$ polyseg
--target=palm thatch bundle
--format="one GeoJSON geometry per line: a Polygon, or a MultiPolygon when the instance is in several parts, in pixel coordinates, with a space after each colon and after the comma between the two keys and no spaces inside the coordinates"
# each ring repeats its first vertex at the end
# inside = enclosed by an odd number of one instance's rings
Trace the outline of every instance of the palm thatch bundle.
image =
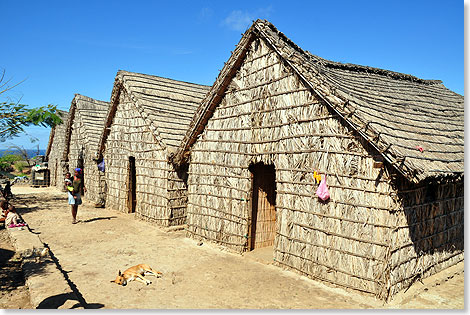
{"type": "Polygon", "coordinates": [[[73,170],[80,167],[83,171],[84,185],[88,191],[83,195],[91,201],[97,204],[102,204],[105,200],[105,193],[103,189],[104,174],[98,170],[95,159],[94,160],[98,145],[100,135],[109,106],[108,102],[96,100],[86,96],[76,94],[71,103],[68,119],[65,132],[65,145],[63,151],[62,159],[66,169],[73,175],[73,170]]]}
{"type": "Polygon", "coordinates": [[[50,185],[55,186],[60,189],[63,189],[63,178],[66,171],[62,162],[61,164],[65,143],[65,131],[67,124],[68,116],[68,112],[60,110],[58,110],[58,116],[62,119],[62,123],[52,128],[50,134],[48,144],[46,151],[46,160],[48,163],[48,168],[50,172],[50,185]]]}
{"type": "Polygon", "coordinates": [[[169,160],[178,147],[200,102],[210,87],[155,76],[124,71],[119,71],[116,76],[111,98],[111,106],[107,114],[105,125],[100,141],[98,153],[98,160],[104,159],[107,189],[107,206],[125,212],[135,212],[137,217],[165,226],[183,224],[186,220],[187,186],[187,166],[175,167],[169,160]]]}
{"type": "Polygon", "coordinates": [[[177,164],[189,163],[188,194],[188,235],[219,243],[239,252],[273,244],[273,258],[278,265],[335,285],[356,290],[387,299],[417,280],[463,260],[464,202],[463,188],[464,156],[464,97],[444,87],[440,81],[424,80],[409,75],[363,66],[333,62],[313,55],[297,46],[267,21],[258,20],[247,30],[195,114],[173,160],[177,164]],[[323,202],[316,196],[318,173],[326,181],[331,197],[323,202]]]}

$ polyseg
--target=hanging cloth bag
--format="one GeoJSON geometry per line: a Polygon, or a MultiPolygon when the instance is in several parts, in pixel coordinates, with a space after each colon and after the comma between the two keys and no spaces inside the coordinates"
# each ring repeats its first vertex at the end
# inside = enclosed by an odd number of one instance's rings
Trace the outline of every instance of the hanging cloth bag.
{"type": "Polygon", "coordinates": [[[316,192],[316,194],[321,200],[325,201],[329,199],[330,197],[330,196],[327,185],[326,184],[326,174],[323,179],[322,179],[318,188],[316,192]]]}

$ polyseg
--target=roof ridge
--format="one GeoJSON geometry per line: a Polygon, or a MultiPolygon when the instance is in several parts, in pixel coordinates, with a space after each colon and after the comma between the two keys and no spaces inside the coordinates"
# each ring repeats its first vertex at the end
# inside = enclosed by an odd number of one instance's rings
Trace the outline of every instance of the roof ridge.
{"type": "Polygon", "coordinates": [[[273,24],[266,20],[257,19],[254,23],[263,27],[263,22],[268,27],[293,48],[314,63],[317,63],[321,67],[346,70],[358,72],[362,72],[376,74],[393,78],[393,79],[410,81],[427,85],[442,84],[442,80],[424,79],[412,75],[385,69],[349,63],[343,63],[326,59],[312,54],[308,51],[304,50],[287,37],[287,36],[276,28],[273,24]]]}
{"type": "Polygon", "coordinates": [[[202,87],[206,87],[210,88],[211,86],[197,83],[179,80],[174,79],[161,76],[154,75],[137,72],[133,72],[125,70],[118,70],[117,75],[118,77],[118,75],[127,73],[128,74],[136,74],[150,77],[163,79],[171,81],[180,83],[184,83],[198,86],[202,87]]]}
{"type": "Polygon", "coordinates": [[[88,101],[104,103],[110,103],[107,101],[100,100],[81,94],[77,93],[76,92],[72,101],[73,102],[78,100],[83,101],[88,101]]]}

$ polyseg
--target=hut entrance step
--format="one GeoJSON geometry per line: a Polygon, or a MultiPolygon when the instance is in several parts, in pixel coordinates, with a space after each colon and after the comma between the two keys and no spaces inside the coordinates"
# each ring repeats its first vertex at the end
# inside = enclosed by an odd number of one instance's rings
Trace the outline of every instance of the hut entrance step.
{"type": "Polygon", "coordinates": [[[250,236],[249,238],[250,242],[249,246],[250,250],[273,246],[276,233],[276,209],[275,205],[276,195],[275,169],[273,165],[266,165],[261,162],[250,167],[252,174],[252,208],[251,215],[250,236]]]}

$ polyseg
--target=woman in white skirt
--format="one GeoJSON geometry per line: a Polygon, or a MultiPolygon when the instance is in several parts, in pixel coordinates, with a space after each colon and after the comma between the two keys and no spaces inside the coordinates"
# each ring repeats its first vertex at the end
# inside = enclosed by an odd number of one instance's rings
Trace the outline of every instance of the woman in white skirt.
{"type": "Polygon", "coordinates": [[[72,215],[73,219],[72,224],[76,224],[77,222],[76,218],[78,210],[78,206],[82,204],[81,195],[80,193],[82,188],[86,193],[86,189],[83,185],[83,182],[81,174],[81,170],[80,168],[76,168],[74,172],[74,175],[72,185],[73,189],[72,190],[68,192],[68,202],[71,206],[72,215]]]}

